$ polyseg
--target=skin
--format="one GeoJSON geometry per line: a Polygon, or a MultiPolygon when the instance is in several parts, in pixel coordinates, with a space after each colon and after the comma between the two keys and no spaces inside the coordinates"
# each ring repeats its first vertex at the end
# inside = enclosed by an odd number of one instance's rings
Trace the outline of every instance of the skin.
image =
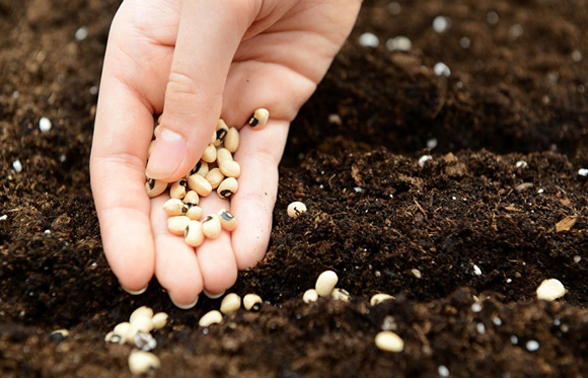
{"type": "Polygon", "coordinates": [[[220,293],[234,285],[238,270],[254,266],[265,255],[270,235],[272,213],[277,194],[278,168],[286,141],[289,125],[302,105],[314,91],[352,28],[361,4],[359,0],[312,1],[308,0],[239,0],[211,1],[189,0],[128,0],[123,2],[113,21],[105,56],[95,126],[90,165],[92,189],[99,219],[105,256],[124,290],[136,293],[143,291],[154,274],[178,307],[188,308],[194,305],[200,292],[220,293]],[[231,126],[244,126],[253,110],[260,107],[269,108],[271,120],[263,130],[242,127],[240,146],[234,157],[242,166],[238,192],[228,201],[212,194],[199,202],[205,214],[216,213],[222,208],[229,209],[240,225],[231,233],[223,231],[218,239],[207,239],[197,250],[186,245],[181,237],[170,234],[166,227],[167,216],[161,208],[168,195],[149,199],[145,190],[145,175],[169,182],[177,180],[190,171],[204,151],[220,116],[231,126]],[[147,149],[153,133],[154,115],[162,114],[161,130],[147,165],[147,149]]]}

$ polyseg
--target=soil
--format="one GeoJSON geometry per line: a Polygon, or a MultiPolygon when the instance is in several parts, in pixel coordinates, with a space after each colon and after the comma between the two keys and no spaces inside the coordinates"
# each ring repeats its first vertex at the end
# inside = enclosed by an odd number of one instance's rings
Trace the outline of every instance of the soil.
{"type": "Polygon", "coordinates": [[[162,365],[158,377],[325,377],[388,376],[517,377],[580,377],[588,375],[588,221],[588,178],[578,173],[588,163],[588,1],[514,0],[439,0],[365,1],[354,31],[321,84],[294,122],[283,162],[268,256],[255,268],[240,273],[234,293],[256,292],[266,301],[259,312],[240,311],[205,329],[196,326],[202,313],[219,306],[219,300],[203,299],[190,311],[176,309],[156,281],[144,295],[133,297],[121,290],[102,253],[99,229],[90,191],[88,165],[99,77],[108,31],[118,0],[24,1],[0,0],[0,147],[0,376],[5,377],[131,377],[127,361],[132,346],[105,344],[103,336],[141,304],[170,314],[171,325],[154,333],[162,365]],[[352,302],[321,299],[313,304],[303,304],[301,297],[324,269],[335,269],[352,302]],[[561,279],[568,293],[555,303],[536,300],[535,290],[543,278],[561,279]],[[377,350],[373,338],[382,328],[396,331],[405,341],[405,351],[393,354],[377,350]],[[388,51],[384,42],[400,34],[409,37],[414,47],[407,53],[388,51]],[[310,210],[295,221],[285,214],[288,202],[303,200],[310,210]],[[438,14],[451,18],[449,30],[437,34],[430,25],[438,14]],[[366,31],[379,36],[379,47],[361,47],[357,38],[366,31]],[[395,299],[371,307],[369,297],[378,291],[393,294],[395,299]],[[53,120],[53,130],[42,134],[37,126],[42,115],[53,120]],[[442,61],[452,70],[449,77],[434,75],[433,66],[442,61]],[[80,26],[86,26],[89,36],[80,42],[73,37],[80,26]],[[66,339],[49,335],[61,327],[71,331],[66,339]],[[432,159],[419,166],[419,157],[430,154],[432,159]],[[20,173],[12,165],[17,159],[23,165],[20,173]]]}

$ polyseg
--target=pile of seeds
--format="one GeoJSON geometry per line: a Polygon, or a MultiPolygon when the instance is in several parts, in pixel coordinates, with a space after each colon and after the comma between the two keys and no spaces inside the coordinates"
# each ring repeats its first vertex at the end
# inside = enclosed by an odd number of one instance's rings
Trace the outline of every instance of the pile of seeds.
{"type": "MultiPolygon", "coordinates": [[[[170,199],[163,205],[163,209],[168,215],[168,230],[173,234],[184,237],[186,243],[194,248],[200,246],[206,238],[214,239],[219,237],[222,230],[233,231],[237,226],[237,219],[228,211],[223,209],[216,214],[209,214],[203,218],[203,211],[199,206],[200,198],[206,197],[215,191],[220,198],[229,199],[238,189],[237,179],[240,175],[241,168],[238,162],[233,159],[233,154],[238,150],[240,141],[239,132],[235,127],[229,127],[224,121],[220,119],[208,145],[195,167],[184,177],[177,181],[170,184],[147,177],[146,187],[149,197],[153,198],[162,194],[169,188],[170,199]]],[[[256,129],[261,129],[268,123],[269,113],[264,107],[255,111],[248,122],[249,126],[256,129]]],[[[159,119],[154,131],[154,138],[149,147],[148,157],[150,155],[159,131],[159,119]]]]}

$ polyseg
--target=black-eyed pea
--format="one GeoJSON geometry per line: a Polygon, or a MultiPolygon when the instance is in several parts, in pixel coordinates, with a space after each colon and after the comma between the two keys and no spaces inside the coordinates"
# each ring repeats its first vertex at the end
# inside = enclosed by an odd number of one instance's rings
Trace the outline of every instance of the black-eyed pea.
{"type": "Polygon", "coordinates": [[[315,289],[307,289],[303,295],[303,300],[305,303],[309,303],[316,302],[318,299],[318,295],[315,289]]]}
{"type": "Polygon", "coordinates": [[[203,160],[199,160],[199,161],[195,166],[190,172],[188,176],[195,174],[199,174],[204,177],[205,177],[209,170],[209,164],[203,160]]]}
{"type": "Polygon", "coordinates": [[[239,177],[240,173],[240,167],[239,163],[233,160],[225,160],[219,163],[219,168],[222,174],[227,177],[232,177],[236,178],[239,177]]]}
{"type": "Polygon", "coordinates": [[[391,295],[383,293],[378,293],[374,295],[373,295],[370,300],[370,305],[375,306],[376,306],[383,302],[383,301],[396,299],[391,295]]]}
{"type": "Polygon", "coordinates": [[[138,332],[149,333],[153,328],[152,318],[150,317],[140,316],[142,317],[137,317],[130,322],[130,335],[131,335],[133,339],[138,332]]]}
{"type": "Polygon", "coordinates": [[[262,300],[260,296],[256,294],[248,294],[244,296],[243,301],[243,307],[248,311],[259,311],[261,307],[262,303],[262,300]]]}
{"type": "Polygon", "coordinates": [[[172,234],[180,236],[184,235],[186,228],[190,222],[190,218],[186,216],[175,216],[167,218],[167,225],[168,229],[172,234]]]}
{"type": "Polygon", "coordinates": [[[203,212],[201,208],[197,206],[191,206],[185,215],[191,220],[195,221],[200,220],[201,217],[203,212]]]}
{"type": "Polygon", "coordinates": [[[188,225],[185,228],[184,236],[186,244],[193,247],[199,247],[204,241],[204,236],[203,232],[202,225],[199,221],[190,221],[188,225]]]}
{"type": "Polygon", "coordinates": [[[153,310],[150,308],[146,306],[141,306],[133,311],[128,321],[132,324],[137,318],[141,317],[145,317],[149,319],[153,318],[153,310]]]}
{"type": "Polygon", "coordinates": [[[133,350],[129,356],[128,361],[129,368],[132,374],[137,375],[145,374],[152,375],[162,366],[158,357],[152,353],[138,350],[133,350]]]}
{"type": "Polygon", "coordinates": [[[237,226],[237,221],[235,217],[228,211],[224,209],[223,209],[218,212],[218,214],[220,221],[221,227],[225,230],[230,232],[231,231],[235,230],[237,226]]]}
{"type": "Polygon", "coordinates": [[[404,341],[396,333],[389,331],[382,331],[377,334],[375,338],[375,343],[378,348],[383,351],[397,353],[402,352],[404,348],[404,341]]]}
{"type": "Polygon", "coordinates": [[[238,311],[241,306],[241,297],[235,293],[230,293],[225,296],[221,302],[220,309],[221,313],[227,315],[235,312],[238,311]]]}
{"type": "Polygon", "coordinates": [[[116,334],[112,331],[111,331],[107,333],[104,339],[105,342],[111,343],[122,344],[122,338],[120,335],[116,334]]]}
{"type": "Polygon", "coordinates": [[[170,199],[164,203],[163,207],[162,207],[168,216],[175,216],[186,215],[187,211],[189,210],[189,206],[188,206],[181,200],[174,198],[170,199]]]}
{"type": "Polygon", "coordinates": [[[330,297],[338,281],[338,277],[336,273],[332,270],[328,270],[321,273],[317,279],[315,286],[315,289],[318,295],[322,297],[330,297]]]}
{"type": "Polygon", "coordinates": [[[346,302],[349,302],[351,298],[350,294],[345,290],[340,288],[334,288],[331,294],[331,296],[334,300],[338,300],[346,302]]]}
{"type": "Polygon", "coordinates": [[[188,177],[188,184],[189,188],[197,192],[200,196],[205,197],[209,195],[212,191],[212,187],[210,183],[206,179],[206,178],[198,174],[195,174],[188,177]]]}
{"type": "Polygon", "coordinates": [[[119,344],[123,344],[126,342],[130,342],[132,339],[134,335],[131,335],[131,324],[128,322],[121,322],[115,326],[112,332],[113,332],[113,337],[112,335],[113,339],[115,334],[116,335],[120,337],[119,344]]]}
{"type": "Polygon", "coordinates": [[[250,126],[255,129],[261,129],[265,127],[266,126],[269,119],[269,112],[267,109],[263,108],[259,108],[255,110],[253,114],[250,118],[248,122],[249,126],[250,126]]]}
{"type": "Polygon", "coordinates": [[[233,127],[229,128],[229,129],[224,141],[224,146],[229,152],[234,153],[236,152],[239,146],[240,138],[239,131],[235,128],[233,127]]]}
{"type": "Polygon", "coordinates": [[[217,193],[221,199],[226,199],[230,197],[235,193],[236,193],[238,189],[238,185],[237,180],[233,177],[228,177],[223,180],[219,185],[217,189],[217,193]]]}
{"type": "Polygon", "coordinates": [[[184,178],[181,179],[173,183],[170,188],[170,197],[173,198],[179,199],[183,199],[187,192],[187,180],[184,178]]]}
{"type": "Polygon", "coordinates": [[[205,149],[203,154],[201,158],[204,161],[208,163],[212,163],[216,161],[217,156],[217,152],[216,148],[213,144],[209,144],[205,149]]]}
{"type": "Polygon", "coordinates": [[[57,329],[59,330],[52,331],[49,335],[50,340],[55,341],[61,341],[65,339],[69,336],[69,331],[66,329],[57,329]]]}
{"type": "Polygon", "coordinates": [[[233,158],[232,154],[228,149],[224,148],[221,148],[217,150],[217,160],[216,158],[217,165],[219,165],[224,161],[229,160],[233,160],[233,158]]]}
{"type": "Polygon", "coordinates": [[[297,201],[290,203],[287,208],[287,212],[290,217],[295,219],[307,211],[307,208],[305,204],[301,202],[297,201]]]}
{"type": "Polygon", "coordinates": [[[220,119],[219,119],[216,130],[215,135],[215,139],[213,143],[216,147],[220,146],[224,141],[228,133],[229,128],[226,124],[224,120],[220,119]]]}
{"type": "Polygon", "coordinates": [[[207,327],[213,324],[217,324],[221,322],[223,317],[221,313],[217,310],[212,310],[207,313],[200,318],[199,323],[198,323],[200,327],[207,327]]]}
{"type": "Polygon", "coordinates": [[[206,180],[210,183],[213,190],[217,189],[219,185],[225,178],[225,177],[221,172],[219,168],[218,167],[210,170],[206,176],[206,180]]]}
{"type": "Polygon", "coordinates": [[[162,329],[167,323],[167,321],[169,317],[167,313],[163,312],[159,312],[159,313],[154,314],[152,318],[153,329],[157,329],[155,330],[162,329]]]}
{"type": "Polygon", "coordinates": [[[162,181],[149,178],[146,179],[146,185],[145,183],[146,188],[149,198],[153,198],[161,194],[166,190],[168,185],[167,183],[162,181]]]}
{"type": "Polygon", "coordinates": [[[189,207],[191,207],[199,205],[199,196],[197,192],[193,190],[189,190],[186,194],[182,200],[183,203],[189,207]]]}
{"type": "Polygon", "coordinates": [[[221,233],[221,223],[218,215],[214,214],[206,216],[202,223],[202,232],[206,237],[211,239],[215,239],[219,237],[221,233]]]}

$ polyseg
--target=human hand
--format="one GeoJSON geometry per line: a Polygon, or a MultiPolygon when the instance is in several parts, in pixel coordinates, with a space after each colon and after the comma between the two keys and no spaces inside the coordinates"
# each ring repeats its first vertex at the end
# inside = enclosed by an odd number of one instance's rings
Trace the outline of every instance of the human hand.
{"type": "Polygon", "coordinates": [[[270,236],[272,213],[277,193],[278,167],[284,148],[290,122],[315,89],[352,27],[360,6],[361,0],[320,1],[304,0],[199,1],[195,0],[128,0],[123,2],[113,21],[104,62],[90,164],[92,189],[100,223],[104,251],[110,265],[122,286],[129,292],[142,292],[154,274],[177,306],[187,309],[195,304],[200,292],[221,293],[235,283],[237,270],[253,266],[264,256],[270,236]],[[271,120],[263,130],[241,129],[241,145],[234,158],[242,165],[238,191],[228,202],[213,195],[202,199],[200,204],[205,214],[215,213],[222,208],[230,209],[240,224],[231,234],[224,231],[218,239],[207,239],[197,250],[185,244],[183,238],[172,235],[166,228],[167,216],[161,208],[166,196],[149,199],[145,189],[145,175],[169,182],[177,180],[186,174],[199,159],[221,117],[231,126],[243,126],[255,108],[269,108],[271,120]],[[161,129],[147,167],[147,150],[152,136],[154,114],[162,114],[161,129]]]}

